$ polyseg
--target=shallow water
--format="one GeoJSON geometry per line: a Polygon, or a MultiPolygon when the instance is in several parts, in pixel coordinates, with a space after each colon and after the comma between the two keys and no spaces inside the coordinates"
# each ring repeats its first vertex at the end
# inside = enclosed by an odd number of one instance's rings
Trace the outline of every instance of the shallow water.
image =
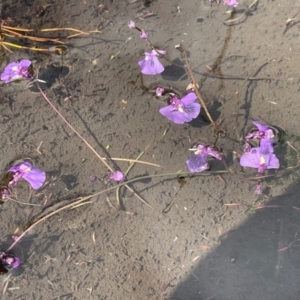
{"type": "MultiPolygon", "coordinates": [[[[139,71],[137,62],[149,48],[136,32],[125,25],[131,19],[148,32],[150,40],[157,46],[167,50],[169,58],[176,66],[164,61],[166,70],[162,75],[144,78],[144,85],[172,87],[183,95],[189,82],[179,52],[174,46],[182,42],[187,50],[196,79],[201,85],[201,92],[214,119],[218,119],[228,135],[217,144],[223,148],[226,163],[233,172],[241,172],[235,153],[243,152],[238,139],[250,128],[253,119],[282,127],[287,133],[285,138],[296,150],[300,149],[298,129],[299,93],[298,24],[293,25],[284,34],[286,18],[293,17],[299,7],[299,1],[261,1],[231,26],[223,22],[230,19],[226,6],[219,6],[202,1],[146,1],[135,1],[51,1],[42,14],[44,1],[10,1],[2,3],[2,18],[11,17],[21,27],[68,27],[103,31],[68,40],[69,50],[63,57],[63,71],[61,56],[22,50],[7,54],[5,63],[24,58],[34,60],[34,66],[48,83],[42,87],[51,101],[67,119],[102,156],[118,158],[135,158],[149,145],[141,160],[162,165],[159,169],[137,163],[126,177],[131,179],[141,176],[182,171],[186,170],[185,161],[190,154],[188,150],[195,141],[214,142],[213,128],[201,118],[184,125],[172,124],[157,112],[165,103],[141,89],[139,82],[134,85],[127,83],[136,79],[139,71]],[[223,78],[202,76],[217,62],[223,78]],[[106,7],[103,12],[96,10],[100,3],[106,7]],[[261,80],[246,80],[249,76],[261,80]],[[237,108],[239,116],[236,123],[237,108]]],[[[279,178],[270,178],[263,183],[263,194],[259,199],[254,195],[255,181],[243,180],[238,176],[209,174],[189,179],[181,190],[176,176],[158,177],[138,181],[130,186],[155,209],[149,208],[123,187],[120,196],[124,210],[118,210],[115,191],[102,194],[83,206],[61,212],[37,226],[13,249],[21,257],[22,267],[3,277],[3,299],[173,299],[298,299],[300,294],[298,282],[300,263],[298,252],[299,210],[299,173],[294,171],[279,178]],[[167,215],[161,213],[175,195],[174,205],[167,215]],[[255,210],[250,206],[260,204],[274,206],[255,210]],[[230,203],[244,203],[237,206],[225,206],[230,203]]],[[[107,170],[99,160],[58,117],[37,91],[20,85],[1,86],[1,171],[16,157],[32,157],[38,167],[46,171],[48,184],[38,192],[30,192],[26,183],[19,183],[15,190],[18,201],[42,205],[31,206],[8,202],[1,206],[0,250],[5,250],[13,241],[12,236],[16,227],[21,227],[45,205],[100,191],[112,185],[105,182],[107,170]],[[101,179],[93,183],[88,180],[92,174],[101,179]]],[[[281,160],[281,170],[295,165],[299,159],[299,153],[286,143],[274,150],[281,160]]],[[[252,1],[240,1],[235,17],[241,16],[252,1]]],[[[211,160],[212,171],[225,170],[222,162],[211,160]]],[[[111,165],[125,171],[129,163],[116,161],[111,165]]],[[[255,175],[254,170],[245,170],[250,175],[255,175]]]]}

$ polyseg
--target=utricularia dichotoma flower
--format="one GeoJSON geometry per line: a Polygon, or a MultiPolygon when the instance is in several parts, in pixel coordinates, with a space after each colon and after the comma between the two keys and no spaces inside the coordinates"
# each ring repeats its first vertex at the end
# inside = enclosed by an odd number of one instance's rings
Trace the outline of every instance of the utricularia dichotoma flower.
{"type": "Polygon", "coordinates": [[[182,124],[186,122],[190,122],[193,119],[197,118],[200,112],[201,106],[197,101],[196,103],[197,97],[198,96],[194,93],[192,92],[187,94],[187,95],[180,99],[175,95],[170,95],[169,101],[170,105],[167,106],[160,109],[159,112],[164,116],[173,122],[177,124],[182,124]]]}
{"type": "Polygon", "coordinates": [[[236,0],[223,0],[223,4],[225,5],[234,6],[232,7],[237,7],[238,3],[236,0]]]}
{"type": "Polygon", "coordinates": [[[12,172],[14,173],[12,181],[8,185],[12,187],[15,186],[20,179],[24,179],[25,180],[30,184],[33,189],[39,189],[44,183],[46,179],[46,173],[37,168],[33,167],[33,165],[29,162],[25,161],[13,166],[8,169],[8,172],[12,172]]]}
{"type": "Polygon", "coordinates": [[[158,55],[161,54],[163,55],[166,52],[162,50],[153,50],[150,52],[145,52],[145,58],[139,61],[138,62],[139,65],[141,69],[141,73],[145,75],[156,75],[161,73],[164,71],[164,67],[161,63],[158,58],[158,55]]]}
{"type": "Polygon", "coordinates": [[[0,252],[0,264],[8,271],[7,269],[14,269],[19,267],[21,262],[19,258],[13,254],[12,253],[0,252]]]}
{"type": "MultiPolygon", "coordinates": [[[[240,165],[244,167],[249,167],[257,169],[257,175],[262,176],[267,169],[278,169],[280,166],[279,160],[274,153],[274,146],[276,143],[276,138],[273,129],[266,124],[262,124],[257,121],[253,121],[253,124],[258,128],[253,130],[245,136],[246,142],[244,146],[244,151],[240,159],[240,165]],[[256,139],[259,140],[259,147],[252,147],[248,141],[252,139],[256,139]]],[[[261,189],[260,182],[259,180],[255,190],[255,194],[261,194],[261,189]]]]}
{"type": "Polygon", "coordinates": [[[201,172],[205,170],[207,170],[211,167],[207,161],[207,156],[211,156],[219,160],[223,159],[222,158],[222,155],[221,150],[211,145],[204,145],[198,144],[196,148],[188,149],[190,150],[194,152],[194,153],[186,162],[188,168],[190,172],[196,173],[197,172],[201,172]]]}
{"type": "Polygon", "coordinates": [[[31,69],[30,71],[31,61],[26,59],[25,59],[18,62],[13,62],[7,65],[4,70],[1,74],[1,80],[5,83],[9,83],[13,81],[24,79],[31,80],[33,79],[33,75],[31,69]]]}
{"type": "Polygon", "coordinates": [[[278,159],[274,153],[271,153],[263,154],[260,147],[254,147],[256,148],[251,148],[249,152],[244,152],[240,159],[240,162],[241,166],[255,168],[259,174],[264,174],[264,172],[268,169],[278,169],[280,165],[278,159]]]}
{"type": "Polygon", "coordinates": [[[253,124],[258,128],[253,130],[245,136],[246,141],[248,140],[255,139],[259,140],[260,144],[260,152],[263,154],[272,153],[274,152],[273,147],[276,143],[277,139],[274,132],[272,128],[270,128],[267,124],[263,124],[257,121],[253,121],[253,124]]]}
{"type": "Polygon", "coordinates": [[[108,174],[107,179],[109,181],[113,180],[114,181],[119,182],[124,180],[125,178],[124,174],[120,171],[119,170],[112,172],[108,174]]]}

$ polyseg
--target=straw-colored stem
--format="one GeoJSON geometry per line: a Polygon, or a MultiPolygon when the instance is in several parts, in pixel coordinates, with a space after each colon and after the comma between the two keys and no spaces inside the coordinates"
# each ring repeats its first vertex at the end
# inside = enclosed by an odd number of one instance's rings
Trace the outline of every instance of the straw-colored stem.
{"type": "Polygon", "coordinates": [[[19,49],[24,49],[36,51],[46,52],[50,52],[50,50],[49,49],[41,48],[30,47],[22,46],[17,44],[1,41],[0,44],[9,46],[19,49]]]}
{"type": "Polygon", "coordinates": [[[77,29],[71,28],[50,28],[48,29],[41,29],[39,30],[43,32],[56,31],[60,31],[64,30],[77,32],[85,35],[89,35],[90,34],[89,32],[85,32],[77,29]]]}
{"type": "Polygon", "coordinates": [[[100,160],[111,172],[115,172],[114,171],[107,163],[95,150],[87,141],[87,140],[83,138],[81,134],[67,121],[64,117],[56,108],[52,103],[47,97],[45,93],[42,90],[39,84],[37,83],[38,88],[40,92],[44,98],[55,112],[56,112],[66,125],[83,141],[86,145],[100,160]]]}
{"type": "MultiPolygon", "coordinates": [[[[137,194],[126,184],[125,187],[130,191],[143,203],[149,207],[153,209],[154,209],[151,205],[147,203],[144,199],[137,194]]],[[[134,166],[135,162],[131,162],[129,166],[125,172],[124,175],[127,176],[129,172],[132,168],[134,166]]],[[[117,188],[116,191],[116,197],[119,208],[121,205],[121,204],[119,196],[119,192],[120,188],[117,188]]],[[[145,149],[140,153],[136,159],[137,162],[142,156],[145,152],[149,146],[148,144],[145,149]]]]}
{"type": "Polygon", "coordinates": [[[161,165],[156,164],[148,162],[135,159],[131,159],[119,158],[110,158],[111,160],[116,161],[126,161],[130,163],[136,163],[143,164],[156,167],[161,167],[161,165]]]}
{"type": "MultiPolygon", "coordinates": [[[[47,38],[31,36],[25,36],[21,34],[19,34],[16,36],[11,35],[4,33],[2,34],[5,36],[14,37],[27,39],[39,42],[48,42],[48,41],[57,43],[64,44],[63,42],[58,39],[60,38],[47,38]]],[[[12,34],[16,34],[14,33],[12,32],[12,34]]]]}
{"type": "Polygon", "coordinates": [[[12,51],[0,42],[0,44],[4,49],[10,53],[14,53],[12,51]]]}
{"type": "Polygon", "coordinates": [[[5,26],[7,25],[3,25],[2,24],[1,29],[8,29],[17,31],[30,32],[35,31],[32,29],[28,29],[15,27],[5,26]]]}
{"type": "Polygon", "coordinates": [[[188,58],[186,54],[186,51],[183,45],[181,44],[175,47],[181,52],[186,65],[186,66],[194,87],[194,90],[197,96],[209,119],[211,123],[215,128],[218,134],[223,134],[224,132],[214,121],[211,116],[201,95],[198,88],[197,87],[197,83],[195,80],[188,58]]]}

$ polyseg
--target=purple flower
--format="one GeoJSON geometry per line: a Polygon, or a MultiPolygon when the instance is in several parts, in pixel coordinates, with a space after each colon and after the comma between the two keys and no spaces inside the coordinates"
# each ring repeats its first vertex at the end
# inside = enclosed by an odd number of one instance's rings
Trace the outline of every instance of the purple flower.
{"type": "Polygon", "coordinates": [[[128,24],[127,24],[130,29],[135,29],[136,27],[136,25],[134,21],[129,21],[128,24]]]}
{"type": "Polygon", "coordinates": [[[147,39],[148,37],[148,36],[144,29],[141,29],[140,33],[140,37],[143,39],[147,39]]]}
{"type": "Polygon", "coordinates": [[[160,62],[157,56],[158,55],[156,51],[152,49],[151,53],[145,52],[145,59],[139,61],[138,63],[141,69],[141,73],[145,74],[146,75],[154,75],[162,73],[164,71],[164,67],[160,62]]]}
{"type": "Polygon", "coordinates": [[[264,174],[262,173],[264,173],[266,169],[278,169],[280,165],[278,159],[275,154],[272,153],[262,154],[259,147],[255,147],[257,148],[252,148],[250,151],[243,154],[240,159],[240,165],[244,167],[250,167],[258,169],[258,173],[264,174]]]}
{"type": "Polygon", "coordinates": [[[112,180],[119,182],[119,181],[123,181],[125,178],[124,174],[120,171],[117,170],[117,171],[112,172],[108,174],[107,178],[109,181],[112,180]]]}
{"type": "Polygon", "coordinates": [[[92,184],[93,183],[97,180],[97,176],[93,175],[89,176],[89,180],[92,184]]]}
{"type": "Polygon", "coordinates": [[[8,171],[9,172],[15,172],[13,180],[10,183],[10,185],[15,185],[22,178],[28,182],[31,186],[34,189],[38,189],[44,184],[46,177],[46,173],[36,168],[30,163],[25,161],[16,165],[11,167],[8,171]]]}
{"type": "Polygon", "coordinates": [[[247,139],[257,139],[261,140],[263,139],[270,140],[271,144],[275,142],[275,136],[273,131],[268,125],[259,123],[258,121],[253,121],[253,123],[257,128],[257,130],[253,130],[244,137],[247,139]]]}
{"type": "Polygon", "coordinates": [[[223,4],[235,7],[237,7],[238,3],[236,0],[223,0],[223,4]]]}
{"type": "Polygon", "coordinates": [[[1,261],[2,265],[7,266],[14,269],[18,267],[19,267],[20,263],[20,259],[16,256],[10,253],[0,252],[0,263],[1,261]]]}
{"type": "Polygon", "coordinates": [[[164,95],[165,93],[165,89],[161,87],[157,87],[155,90],[156,96],[158,96],[159,97],[164,95]]]}
{"type": "Polygon", "coordinates": [[[30,80],[33,79],[33,75],[28,69],[31,65],[31,61],[29,60],[22,60],[19,62],[13,62],[7,65],[4,70],[1,74],[1,80],[7,83],[25,78],[30,80]]]}
{"type": "Polygon", "coordinates": [[[196,94],[192,92],[193,93],[189,93],[181,99],[180,99],[176,96],[171,96],[169,100],[171,104],[167,106],[160,109],[159,112],[164,116],[173,122],[177,124],[182,124],[186,122],[190,122],[191,120],[196,118],[198,116],[200,112],[201,106],[199,103],[195,102],[197,98],[196,94]]]}
{"type": "Polygon", "coordinates": [[[255,188],[254,194],[255,193],[256,195],[260,195],[262,193],[261,186],[260,182],[258,182],[255,188]]]}
{"type": "Polygon", "coordinates": [[[273,147],[273,145],[276,141],[276,139],[273,131],[268,125],[259,123],[258,121],[253,121],[253,123],[257,128],[257,130],[253,130],[244,137],[247,139],[259,139],[260,141],[260,149],[261,147],[260,153],[263,154],[273,153],[274,152],[273,147]]]}
{"type": "Polygon", "coordinates": [[[212,156],[217,159],[220,160],[222,159],[220,151],[216,148],[210,145],[202,146],[204,145],[199,144],[196,149],[189,149],[196,152],[186,161],[187,166],[190,172],[201,172],[205,170],[209,169],[209,165],[206,160],[208,155],[212,156]]]}

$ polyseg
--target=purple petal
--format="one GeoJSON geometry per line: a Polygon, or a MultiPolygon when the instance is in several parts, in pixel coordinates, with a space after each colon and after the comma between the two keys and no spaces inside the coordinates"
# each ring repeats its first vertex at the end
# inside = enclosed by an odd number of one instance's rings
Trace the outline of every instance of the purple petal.
{"type": "Polygon", "coordinates": [[[128,24],[127,24],[130,29],[132,29],[136,28],[135,22],[133,21],[129,21],[128,24]]]}
{"type": "Polygon", "coordinates": [[[261,139],[260,142],[260,153],[264,155],[269,154],[274,152],[274,151],[271,140],[267,139],[261,139]]]}
{"type": "Polygon", "coordinates": [[[203,153],[199,154],[195,154],[190,157],[186,162],[188,168],[190,172],[201,172],[208,169],[209,167],[208,162],[207,164],[206,159],[207,155],[203,153]]]}
{"type": "Polygon", "coordinates": [[[264,156],[266,160],[267,168],[268,169],[278,169],[280,166],[279,160],[274,153],[270,153],[272,154],[267,154],[269,155],[264,156]]]}
{"type": "Polygon", "coordinates": [[[183,123],[188,122],[192,119],[188,118],[187,120],[187,115],[176,110],[174,110],[174,106],[173,105],[169,105],[160,109],[159,112],[164,116],[176,124],[185,124],[183,123]]]}
{"type": "Polygon", "coordinates": [[[197,95],[195,93],[191,92],[192,93],[189,93],[181,99],[181,102],[184,104],[189,104],[194,103],[197,99],[197,95]]]}
{"type": "Polygon", "coordinates": [[[140,33],[140,37],[143,39],[147,39],[148,37],[148,36],[144,29],[142,29],[140,33]]]}
{"type": "Polygon", "coordinates": [[[118,182],[119,181],[123,181],[125,178],[124,174],[120,171],[116,170],[118,171],[111,172],[108,176],[107,179],[109,180],[113,180],[118,182]]]}
{"type": "Polygon", "coordinates": [[[30,184],[33,189],[39,189],[44,183],[46,179],[46,173],[38,169],[33,167],[30,172],[24,174],[22,177],[25,180],[30,184]]]}
{"type": "Polygon", "coordinates": [[[258,131],[264,131],[268,129],[268,126],[266,124],[262,124],[257,121],[253,121],[252,123],[260,130],[258,131]]]}
{"type": "Polygon", "coordinates": [[[188,105],[183,105],[183,114],[184,114],[187,121],[188,122],[192,120],[193,119],[197,118],[199,114],[201,109],[201,105],[198,103],[192,103],[188,105]]]}
{"type": "Polygon", "coordinates": [[[32,63],[30,60],[29,60],[23,59],[25,60],[21,60],[19,63],[23,68],[28,69],[32,63]]]}
{"type": "Polygon", "coordinates": [[[238,3],[236,0],[223,0],[223,3],[230,6],[237,7],[238,3]]]}
{"type": "Polygon", "coordinates": [[[260,157],[259,148],[253,148],[248,152],[243,154],[240,159],[240,165],[244,167],[248,167],[257,168],[260,166],[260,157]]]}
{"type": "Polygon", "coordinates": [[[207,154],[214,157],[215,158],[219,160],[223,159],[222,158],[222,157],[219,151],[209,146],[207,148],[207,154]]]}

